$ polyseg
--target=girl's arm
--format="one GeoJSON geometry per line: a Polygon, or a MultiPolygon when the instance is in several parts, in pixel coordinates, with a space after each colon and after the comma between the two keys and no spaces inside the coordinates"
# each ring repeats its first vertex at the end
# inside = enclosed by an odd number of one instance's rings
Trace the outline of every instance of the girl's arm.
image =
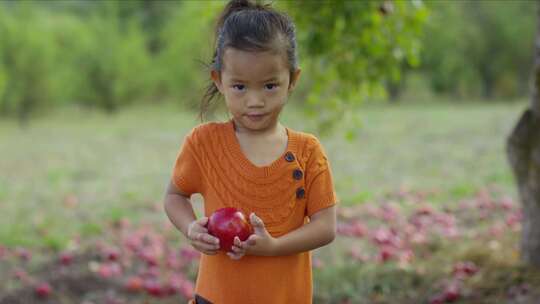
{"type": "Polygon", "coordinates": [[[310,222],[291,232],[280,237],[276,238],[274,251],[272,255],[289,255],[312,250],[326,245],[330,243],[335,239],[336,233],[336,207],[334,206],[323,209],[317,212],[310,217],[310,222]]]}
{"type": "Polygon", "coordinates": [[[175,227],[179,230],[187,237],[188,235],[188,228],[189,224],[196,220],[196,216],[191,203],[190,199],[186,195],[182,193],[171,183],[169,183],[165,196],[164,201],[164,208],[167,215],[170,220],[175,227]]]}
{"type": "Polygon", "coordinates": [[[197,220],[190,200],[187,195],[181,192],[170,182],[164,200],[164,208],[167,215],[170,220],[177,229],[181,231],[195,249],[207,255],[213,255],[217,254],[219,247],[219,240],[216,238],[208,234],[208,231],[205,226],[208,220],[208,217],[203,217],[197,220]]]}
{"type": "Polygon", "coordinates": [[[309,223],[276,239],[276,245],[273,255],[287,255],[294,254],[315,249],[331,243],[336,236],[336,205],[322,210],[321,210],[311,216],[309,223]]]}
{"type": "Polygon", "coordinates": [[[235,239],[232,253],[227,253],[231,258],[237,260],[241,258],[246,254],[250,255],[273,256],[290,255],[312,250],[328,244],[334,240],[336,235],[336,205],[323,209],[312,215],[309,223],[280,237],[276,238],[272,237],[266,229],[261,219],[252,213],[250,219],[256,233],[243,242],[236,238],[235,239]]]}

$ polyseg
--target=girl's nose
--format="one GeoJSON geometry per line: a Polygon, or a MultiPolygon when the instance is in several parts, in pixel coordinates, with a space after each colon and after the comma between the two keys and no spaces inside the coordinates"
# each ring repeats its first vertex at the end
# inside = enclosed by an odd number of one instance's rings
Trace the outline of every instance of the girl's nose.
{"type": "Polygon", "coordinates": [[[252,96],[247,96],[246,106],[249,108],[258,107],[264,107],[265,103],[264,104],[264,99],[259,96],[255,94],[250,95],[252,96]]]}

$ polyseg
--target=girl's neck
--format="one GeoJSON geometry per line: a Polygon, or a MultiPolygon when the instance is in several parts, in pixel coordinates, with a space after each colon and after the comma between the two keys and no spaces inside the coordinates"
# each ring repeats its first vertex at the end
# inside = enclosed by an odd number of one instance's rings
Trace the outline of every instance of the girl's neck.
{"type": "Polygon", "coordinates": [[[249,130],[242,127],[232,119],[232,122],[234,127],[235,133],[239,136],[253,138],[265,138],[269,137],[283,133],[286,133],[284,126],[278,121],[272,126],[263,130],[249,130]]]}

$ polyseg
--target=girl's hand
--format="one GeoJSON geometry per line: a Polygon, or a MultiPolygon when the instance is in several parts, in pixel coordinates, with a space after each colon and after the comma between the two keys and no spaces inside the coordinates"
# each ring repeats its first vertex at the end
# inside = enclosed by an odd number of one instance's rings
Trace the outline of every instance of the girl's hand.
{"type": "Polygon", "coordinates": [[[197,250],[205,254],[210,255],[214,255],[218,253],[219,247],[219,239],[209,234],[207,228],[205,227],[208,221],[208,217],[203,217],[197,220],[196,220],[189,224],[187,236],[189,240],[191,245],[197,250]]]}
{"type": "Polygon", "coordinates": [[[263,221],[254,213],[250,213],[250,222],[254,229],[254,233],[247,240],[243,242],[236,236],[232,248],[232,252],[227,253],[231,259],[238,260],[247,254],[252,255],[271,256],[273,253],[277,245],[277,240],[269,234],[265,227],[263,221]]]}

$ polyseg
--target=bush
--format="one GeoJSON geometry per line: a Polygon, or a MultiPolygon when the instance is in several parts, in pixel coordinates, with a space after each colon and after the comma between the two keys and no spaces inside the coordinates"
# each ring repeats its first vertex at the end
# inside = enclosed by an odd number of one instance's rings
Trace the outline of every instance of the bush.
{"type": "Polygon", "coordinates": [[[74,69],[83,73],[77,97],[82,104],[103,109],[109,112],[113,112],[124,106],[144,99],[152,95],[153,82],[150,76],[151,60],[150,55],[146,47],[144,35],[139,25],[133,21],[127,21],[124,25],[120,21],[118,15],[119,2],[101,2],[102,6],[95,15],[90,16],[88,24],[77,28],[78,36],[82,40],[80,44],[74,46],[72,61],[74,69]]]}
{"type": "Polygon", "coordinates": [[[56,80],[54,70],[55,48],[52,37],[52,30],[47,15],[32,9],[25,1],[17,5],[7,7],[0,12],[0,35],[1,39],[0,50],[0,94],[0,114],[7,116],[17,116],[22,123],[27,122],[29,116],[39,110],[43,110],[50,106],[57,92],[52,91],[56,80]]]}
{"type": "Polygon", "coordinates": [[[204,92],[205,82],[209,77],[205,65],[209,63],[213,52],[213,42],[214,36],[213,27],[213,21],[223,4],[219,2],[209,2],[205,5],[200,5],[200,3],[187,1],[178,6],[166,24],[161,34],[163,44],[163,49],[156,60],[157,64],[156,77],[161,95],[169,96],[179,101],[179,103],[189,108],[196,108],[204,92]]]}

